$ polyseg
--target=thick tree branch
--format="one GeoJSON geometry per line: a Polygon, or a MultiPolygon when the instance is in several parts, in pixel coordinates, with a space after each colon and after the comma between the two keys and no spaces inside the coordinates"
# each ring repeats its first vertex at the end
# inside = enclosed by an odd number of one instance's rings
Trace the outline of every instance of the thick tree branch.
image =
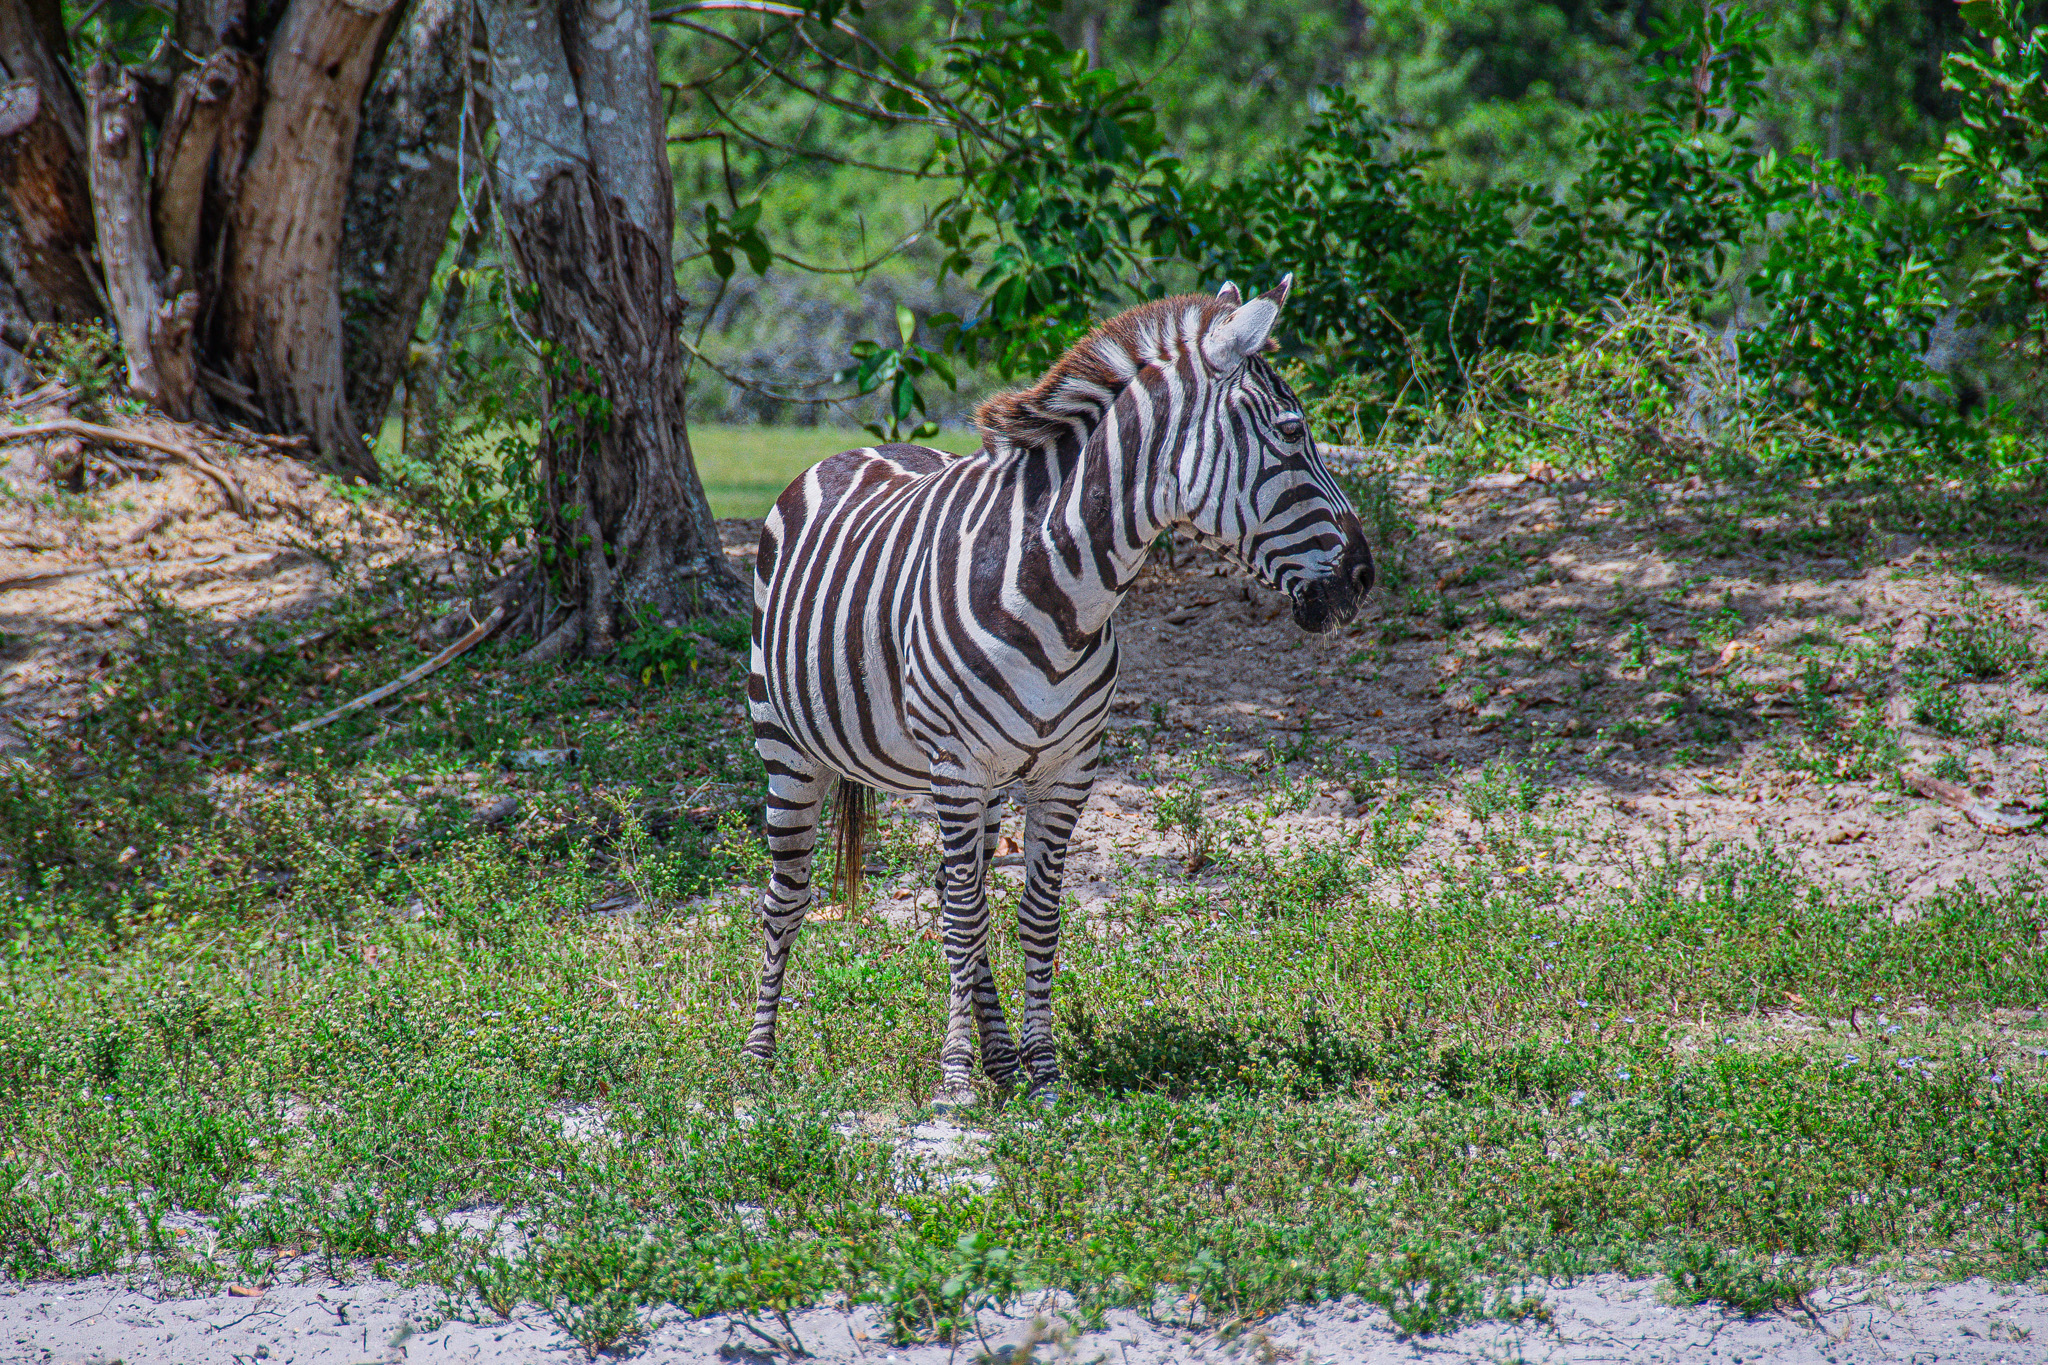
{"type": "Polygon", "coordinates": [[[252,61],[239,50],[223,49],[177,79],[172,106],[158,141],[154,182],[155,224],[165,267],[182,270],[188,280],[198,278],[202,216],[209,173],[231,116],[251,109],[261,77],[252,61]]]}
{"type": "Polygon", "coordinates": [[[377,464],[346,401],[336,264],[362,95],[398,0],[292,0],[272,40],[263,84],[267,102],[232,211],[233,238],[227,283],[230,349],[244,363],[260,405],[285,427],[309,435],[322,453],[356,473],[377,478],[377,464]]]}
{"type": "Polygon", "coordinates": [[[179,420],[208,414],[200,392],[192,332],[200,301],[181,271],[164,272],[150,228],[149,196],[143,161],[145,117],[139,88],[132,72],[104,61],[94,66],[87,82],[91,108],[90,175],[101,263],[128,364],[130,389],[179,420]]]}
{"type": "Polygon", "coordinates": [[[345,320],[344,363],[348,409],[362,426],[373,431],[380,426],[399,376],[404,372],[433,271],[443,251],[459,193],[457,148],[468,90],[473,0],[419,0],[386,50],[385,61],[364,98],[343,225],[339,267],[345,320]]]}

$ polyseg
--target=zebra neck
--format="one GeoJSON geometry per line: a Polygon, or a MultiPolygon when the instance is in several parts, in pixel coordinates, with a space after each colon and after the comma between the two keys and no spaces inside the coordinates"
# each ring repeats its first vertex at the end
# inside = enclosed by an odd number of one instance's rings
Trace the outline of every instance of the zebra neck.
{"type": "Polygon", "coordinates": [[[1105,626],[1141,571],[1159,534],[1177,518],[1178,505],[1163,471],[1158,441],[1152,433],[1125,431],[1119,441],[1114,422],[1089,433],[1085,442],[1068,440],[1036,449],[1030,456],[1038,465],[1038,477],[1030,480],[1044,491],[1032,516],[1041,539],[1064,569],[1062,586],[1072,606],[1076,633],[1091,638],[1105,626]]]}

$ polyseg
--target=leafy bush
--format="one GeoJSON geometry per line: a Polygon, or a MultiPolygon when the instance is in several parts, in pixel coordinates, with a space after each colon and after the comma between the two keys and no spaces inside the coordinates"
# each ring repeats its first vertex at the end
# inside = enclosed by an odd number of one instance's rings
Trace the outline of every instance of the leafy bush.
{"type": "Polygon", "coordinates": [[[1954,52],[1943,56],[1943,86],[1960,94],[1959,127],[1950,130],[1933,164],[1918,170],[1937,185],[1959,190],[1969,218],[1989,231],[1993,249],[1971,278],[1973,301],[1983,307],[2018,283],[2035,305],[2048,304],[2048,114],[2048,26],[2029,26],[2025,0],[1962,0],[1960,17],[1986,39],[1983,50],[1954,52]]]}
{"type": "Polygon", "coordinates": [[[1639,82],[1648,107],[1598,119],[1580,143],[1588,166],[1560,197],[1520,184],[1467,192],[1430,176],[1431,154],[1415,151],[1349,93],[1327,89],[1323,111],[1293,146],[1245,178],[1191,192],[1191,217],[1206,278],[1258,278],[1283,261],[1299,271],[1286,319],[1333,439],[1364,442],[1417,431],[1443,433],[1477,405],[1526,415],[1541,432],[1553,432],[1561,405],[1582,410],[1563,425],[1626,475],[1632,457],[1697,463],[1714,440],[1759,444],[1797,470],[1843,469],[1871,437],[1929,452],[1968,452],[1981,429],[1963,424],[1946,404],[1901,401],[1943,386],[1922,360],[1946,304],[1938,272],[1955,250],[1950,220],[1892,206],[1878,180],[1819,156],[1765,153],[1752,130],[1761,99],[1764,23],[1733,8],[1688,6],[1655,28],[1639,82]]]}

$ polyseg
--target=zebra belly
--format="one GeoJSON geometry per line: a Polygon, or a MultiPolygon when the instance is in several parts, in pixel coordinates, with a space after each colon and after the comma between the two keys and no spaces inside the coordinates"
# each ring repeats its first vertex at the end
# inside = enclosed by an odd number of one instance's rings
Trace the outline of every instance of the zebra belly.
{"type": "Polygon", "coordinates": [[[963,679],[937,664],[959,665],[958,656],[942,655],[913,636],[908,653],[911,665],[906,687],[905,713],[911,735],[927,752],[953,754],[969,775],[994,789],[1021,780],[1029,791],[1040,781],[1057,782],[1094,753],[1115,689],[1118,652],[1106,631],[1101,646],[1054,678],[1030,661],[998,650],[983,659],[1000,684],[991,685],[986,676],[963,679]]]}

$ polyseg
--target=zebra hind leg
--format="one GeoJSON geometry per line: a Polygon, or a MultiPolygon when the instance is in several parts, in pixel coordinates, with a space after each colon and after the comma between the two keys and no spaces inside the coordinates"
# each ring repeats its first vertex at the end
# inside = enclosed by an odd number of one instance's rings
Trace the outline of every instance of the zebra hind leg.
{"type": "Polygon", "coordinates": [[[812,866],[827,775],[814,765],[797,766],[786,749],[772,761],[766,807],[766,835],[774,865],[760,907],[764,943],[761,978],[753,1024],[744,1051],[747,1056],[768,1067],[774,1062],[776,1020],[788,954],[813,900],[812,866]]]}
{"type": "MultiPolygon", "coordinates": [[[[979,1032],[981,1063],[984,1076],[999,1089],[1007,1091],[1014,1087],[1021,1070],[1020,1055],[1001,1004],[985,939],[974,990],[974,1009],[979,1032]]],[[[984,816],[981,866],[982,902],[986,907],[988,887],[993,873],[999,842],[1003,797],[997,796],[990,799],[984,816]]]]}

